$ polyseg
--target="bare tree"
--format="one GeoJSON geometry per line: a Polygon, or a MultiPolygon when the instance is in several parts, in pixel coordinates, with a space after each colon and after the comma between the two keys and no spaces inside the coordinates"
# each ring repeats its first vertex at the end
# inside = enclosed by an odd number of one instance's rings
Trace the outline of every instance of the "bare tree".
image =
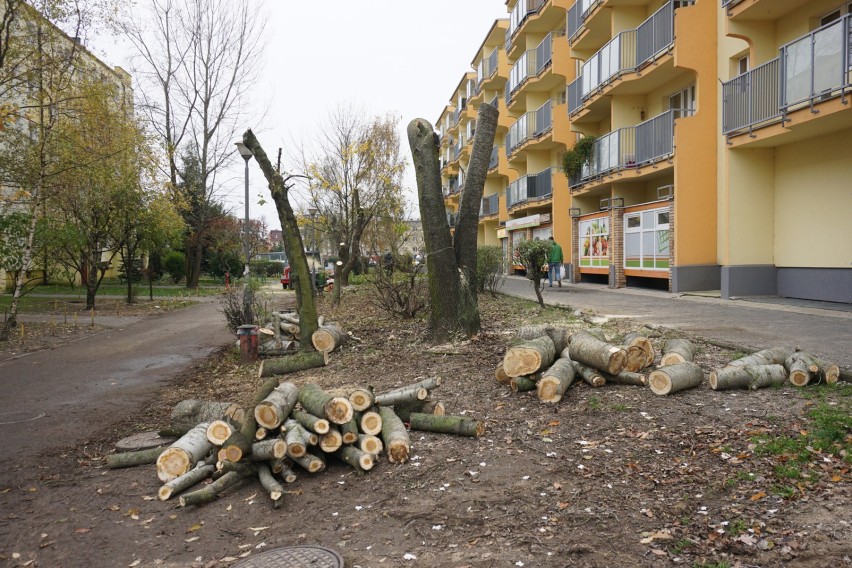
{"type": "Polygon", "coordinates": [[[319,212],[319,221],[324,231],[338,247],[338,260],[335,277],[335,302],[339,302],[341,287],[347,285],[349,275],[361,255],[361,240],[368,225],[377,217],[400,208],[402,201],[402,180],[406,165],[401,152],[396,117],[389,116],[366,119],[349,108],[340,107],[330,114],[327,124],[321,131],[321,139],[318,145],[318,157],[306,164],[306,172],[312,179],[310,185],[310,202],[319,212]]]}
{"type": "Polygon", "coordinates": [[[469,337],[477,333],[481,327],[476,292],[476,275],[477,259],[476,244],[479,212],[498,116],[498,110],[487,103],[479,106],[476,132],[464,190],[460,199],[459,219],[453,235],[451,235],[445,212],[441,185],[438,138],[431,124],[423,119],[415,119],[408,125],[408,135],[416,174],[420,211],[426,249],[431,304],[430,328],[436,340],[445,340],[455,333],[461,333],[469,337]]]}
{"type": "Polygon", "coordinates": [[[190,197],[203,205],[186,218],[188,228],[185,242],[187,263],[187,288],[197,287],[206,235],[214,218],[209,215],[213,210],[208,205],[222,198],[222,190],[217,181],[217,175],[234,160],[233,143],[238,134],[237,125],[245,122],[247,111],[247,93],[257,77],[264,32],[264,17],[251,2],[220,0],[146,0],[145,9],[120,23],[120,30],[133,42],[138,54],[136,73],[145,94],[142,106],[159,138],[166,158],[164,171],[174,191],[179,189],[178,157],[181,148],[187,148],[198,157],[200,172],[199,194],[190,197]]]}

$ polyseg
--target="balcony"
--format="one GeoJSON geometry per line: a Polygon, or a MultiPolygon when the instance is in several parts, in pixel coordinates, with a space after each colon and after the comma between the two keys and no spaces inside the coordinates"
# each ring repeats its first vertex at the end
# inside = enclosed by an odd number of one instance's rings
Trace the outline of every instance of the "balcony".
{"type": "Polygon", "coordinates": [[[591,13],[603,0],[577,0],[573,6],[568,10],[567,15],[566,35],[570,45],[579,35],[585,22],[591,13]]]}
{"type": "Polygon", "coordinates": [[[499,194],[494,194],[483,198],[481,204],[479,215],[481,217],[486,217],[499,214],[499,194]]]}
{"type": "Polygon", "coordinates": [[[508,208],[516,207],[530,201],[536,201],[548,198],[552,195],[552,171],[550,167],[535,174],[523,176],[508,186],[506,192],[508,208]]]}
{"type": "Polygon", "coordinates": [[[452,213],[447,213],[447,221],[450,228],[455,228],[457,224],[459,215],[456,211],[452,213]]]}
{"type": "Polygon", "coordinates": [[[526,81],[531,78],[540,75],[545,69],[551,65],[553,52],[552,46],[554,33],[545,36],[536,48],[525,52],[516,62],[511,69],[508,83],[506,99],[508,104],[516,91],[521,88],[526,81]]]}
{"type": "Polygon", "coordinates": [[[455,176],[448,178],[448,183],[442,189],[444,197],[449,197],[453,196],[457,194],[461,191],[461,186],[459,182],[459,178],[455,176]]]}
{"type": "Polygon", "coordinates": [[[805,108],[814,110],[814,106],[824,101],[838,97],[843,101],[852,87],[852,15],[848,15],[781,47],[780,56],[723,84],[723,134],[730,136],[745,133],[784,120],[789,113],[805,108]]]}
{"type": "Polygon", "coordinates": [[[515,151],[528,140],[538,138],[551,129],[553,125],[552,108],[552,103],[548,101],[538,109],[527,113],[520,117],[509,129],[506,139],[507,156],[511,154],[515,151]]]}
{"type": "Polygon", "coordinates": [[[479,63],[477,67],[477,77],[476,84],[477,94],[481,91],[483,83],[497,73],[498,67],[498,49],[494,48],[487,58],[483,58],[479,63]]]}
{"type": "Polygon", "coordinates": [[[572,190],[600,178],[605,175],[620,171],[639,168],[664,159],[673,155],[674,120],[676,116],[688,116],[693,111],[674,109],[665,112],[635,126],[621,128],[595,140],[591,157],[588,163],[584,165],[581,172],[570,179],[569,184],[572,190]]]}
{"type": "Polygon", "coordinates": [[[513,39],[524,22],[532,15],[538,13],[548,0],[518,0],[510,15],[509,22],[509,26],[505,33],[505,48],[508,53],[511,49],[513,39]]]}
{"type": "Polygon", "coordinates": [[[499,163],[499,146],[495,145],[492,149],[489,162],[488,169],[490,171],[498,167],[499,163]]]}

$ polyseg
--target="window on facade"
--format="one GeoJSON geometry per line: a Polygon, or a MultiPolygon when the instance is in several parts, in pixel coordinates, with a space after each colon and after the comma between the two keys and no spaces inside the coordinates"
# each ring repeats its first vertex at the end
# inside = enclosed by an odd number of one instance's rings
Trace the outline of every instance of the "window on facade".
{"type": "Polygon", "coordinates": [[[668,270],[670,249],[669,240],[669,208],[664,208],[625,214],[624,247],[624,268],[639,270],[668,270]]]}
{"type": "Polygon", "coordinates": [[[579,264],[581,268],[586,267],[609,267],[608,255],[609,241],[610,243],[609,217],[603,217],[579,222],[579,264]]]}
{"type": "Polygon", "coordinates": [[[749,71],[749,56],[741,57],[737,62],[737,75],[741,75],[749,71]]]}
{"type": "Polygon", "coordinates": [[[694,114],[696,107],[696,93],[695,84],[690,86],[674,94],[669,97],[669,109],[674,111],[675,118],[680,118],[686,116],[690,116],[694,114]]]}

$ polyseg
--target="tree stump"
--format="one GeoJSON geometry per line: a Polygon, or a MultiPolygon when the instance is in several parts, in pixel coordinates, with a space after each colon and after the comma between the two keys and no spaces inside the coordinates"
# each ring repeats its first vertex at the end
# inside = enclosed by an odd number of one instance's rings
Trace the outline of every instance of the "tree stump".
{"type": "Polygon", "coordinates": [[[543,373],[537,384],[537,390],[539,399],[543,402],[553,404],[558,403],[563,397],[565,393],[574,381],[575,377],[575,370],[570,359],[561,358],[556,360],[552,366],[543,373]]]}
{"type": "Polygon", "coordinates": [[[704,373],[698,365],[692,362],[688,361],[686,362],[661,367],[651,372],[648,378],[649,386],[654,393],[658,395],[666,395],[699,386],[704,381],[704,373]]]}
{"type": "Polygon", "coordinates": [[[688,340],[675,338],[667,340],[664,345],[660,365],[661,367],[679,364],[680,363],[692,361],[697,350],[696,346],[688,340]]]}
{"type": "Polygon", "coordinates": [[[510,377],[518,377],[530,375],[544,368],[548,367],[553,363],[556,353],[554,343],[549,337],[545,336],[521,342],[509,348],[505,354],[503,363],[505,373],[510,377]]]}
{"type": "Polygon", "coordinates": [[[348,337],[341,327],[337,323],[327,322],[315,331],[311,337],[311,341],[315,349],[319,352],[329,353],[333,351],[343,344],[348,337]]]}
{"type": "Polygon", "coordinates": [[[569,346],[569,354],[571,360],[592,368],[612,374],[619,374],[624,368],[627,361],[627,354],[624,349],[606,342],[585,331],[580,331],[572,334],[569,346]]]}

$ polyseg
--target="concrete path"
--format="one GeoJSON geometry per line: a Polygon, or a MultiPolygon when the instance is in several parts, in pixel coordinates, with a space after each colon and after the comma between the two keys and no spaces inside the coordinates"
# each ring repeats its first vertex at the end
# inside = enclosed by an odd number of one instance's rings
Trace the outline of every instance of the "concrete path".
{"type": "MultiPolygon", "coordinates": [[[[545,280],[544,299],[546,304],[567,306],[593,312],[608,318],[624,318],[686,331],[704,337],[733,343],[757,349],[776,345],[795,346],[835,361],[843,367],[852,368],[852,306],[820,302],[806,302],[788,301],[783,299],[731,300],[636,289],[610,289],[601,285],[585,284],[563,284],[562,288],[548,288],[545,280]]],[[[531,282],[522,277],[508,277],[502,292],[513,296],[536,300],[531,282]]]]}
{"type": "Polygon", "coordinates": [[[203,358],[234,339],[226,327],[217,302],[202,302],[191,307],[127,323],[112,322],[116,327],[53,349],[36,352],[0,363],[0,425],[3,431],[3,449],[14,459],[34,455],[56,445],[85,441],[90,431],[119,417],[137,412],[139,407],[169,380],[196,360],[203,358]]]}

